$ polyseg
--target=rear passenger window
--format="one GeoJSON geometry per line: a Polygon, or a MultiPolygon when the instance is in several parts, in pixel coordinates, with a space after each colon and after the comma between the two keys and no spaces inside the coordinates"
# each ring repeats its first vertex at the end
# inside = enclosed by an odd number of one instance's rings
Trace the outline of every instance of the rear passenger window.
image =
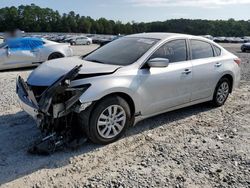
{"type": "Polygon", "coordinates": [[[168,42],[161,47],[152,55],[150,59],[157,58],[165,58],[169,59],[170,64],[171,63],[175,62],[186,61],[187,59],[187,52],[186,41],[182,39],[180,40],[176,40],[168,42]]]}
{"type": "Polygon", "coordinates": [[[214,46],[215,56],[220,56],[221,54],[221,49],[218,47],[214,45],[213,48],[214,46]]]}
{"type": "Polygon", "coordinates": [[[200,59],[205,58],[214,57],[213,49],[211,45],[211,44],[208,43],[203,41],[195,40],[191,40],[191,45],[192,59],[200,59]]]}

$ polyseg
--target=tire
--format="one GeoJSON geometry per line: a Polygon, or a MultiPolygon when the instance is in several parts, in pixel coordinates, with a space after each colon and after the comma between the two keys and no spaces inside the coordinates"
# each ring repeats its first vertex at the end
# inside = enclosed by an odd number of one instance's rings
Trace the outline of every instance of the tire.
{"type": "Polygon", "coordinates": [[[242,48],[242,52],[246,52],[246,49],[242,48]]]}
{"type": "Polygon", "coordinates": [[[64,57],[61,53],[56,53],[58,52],[54,53],[53,52],[50,56],[49,54],[48,60],[56,59],[64,57]]]}
{"type": "Polygon", "coordinates": [[[90,42],[88,40],[87,45],[90,45],[90,42]]]}
{"type": "MultiPolygon", "coordinates": [[[[85,124],[85,132],[88,138],[93,142],[99,144],[108,144],[113,142],[117,140],[123,135],[126,130],[131,124],[132,123],[131,112],[130,108],[127,102],[122,98],[118,96],[111,96],[113,97],[108,97],[103,99],[97,103],[96,104],[93,108],[90,114],[90,117],[88,125],[85,124]],[[116,112],[115,114],[115,110],[116,108],[116,112]]],[[[80,119],[84,120],[84,117],[80,118],[80,119]]],[[[80,114],[80,116],[85,116],[82,114],[80,114]]],[[[80,122],[83,123],[85,122],[80,122]]]]}
{"type": "Polygon", "coordinates": [[[218,107],[223,106],[226,101],[229,95],[231,87],[232,87],[232,85],[228,78],[221,78],[217,84],[217,85],[215,89],[212,102],[213,106],[218,107]]]}
{"type": "Polygon", "coordinates": [[[77,45],[76,44],[75,42],[71,42],[72,47],[73,45],[77,45]]]}

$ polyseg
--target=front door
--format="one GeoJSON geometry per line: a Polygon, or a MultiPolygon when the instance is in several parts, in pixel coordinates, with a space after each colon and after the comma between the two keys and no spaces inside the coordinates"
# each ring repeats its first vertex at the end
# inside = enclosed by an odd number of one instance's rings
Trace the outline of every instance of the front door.
{"type": "Polygon", "coordinates": [[[139,70],[139,77],[141,84],[139,90],[141,94],[142,98],[143,109],[141,113],[146,116],[147,115],[153,114],[164,111],[172,107],[173,107],[190,102],[191,95],[192,73],[192,65],[188,58],[187,47],[185,39],[179,39],[168,42],[159,48],[150,58],[165,58],[169,59],[170,64],[166,67],[154,67],[148,68],[146,67],[139,70]]]}

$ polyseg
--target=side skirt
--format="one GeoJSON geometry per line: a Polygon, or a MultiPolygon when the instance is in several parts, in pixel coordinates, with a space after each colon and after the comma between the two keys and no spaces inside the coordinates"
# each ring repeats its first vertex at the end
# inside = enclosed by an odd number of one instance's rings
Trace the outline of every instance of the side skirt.
{"type": "Polygon", "coordinates": [[[134,125],[139,122],[145,119],[161,114],[172,111],[186,107],[202,103],[207,102],[212,100],[212,97],[207,97],[209,98],[199,99],[201,100],[196,100],[191,102],[176,106],[170,108],[163,111],[158,112],[154,114],[145,116],[141,115],[142,116],[136,116],[135,119],[134,125]]]}

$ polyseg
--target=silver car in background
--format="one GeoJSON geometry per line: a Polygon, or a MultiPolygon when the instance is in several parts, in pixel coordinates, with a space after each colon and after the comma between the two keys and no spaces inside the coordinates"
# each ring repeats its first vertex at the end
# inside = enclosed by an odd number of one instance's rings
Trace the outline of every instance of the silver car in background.
{"type": "Polygon", "coordinates": [[[73,37],[73,38],[69,40],[69,43],[72,45],[88,45],[92,44],[92,39],[84,36],[80,36],[76,37],[73,37]]]}
{"type": "Polygon", "coordinates": [[[27,38],[16,38],[10,39],[0,45],[0,70],[27,67],[37,65],[45,61],[64,57],[69,57],[73,55],[73,52],[69,44],[61,44],[47,40],[39,38],[31,38],[25,37],[27,38]]]}
{"type": "Polygon", "coordinates": [[[189,35],[166,33],[143,33],[123,37],[112,42],[83,57],[66,58],[44,63],[31,73],[26,82],[20,76],[17,81],[17,92],[23,109],[35,119],[42,130],[49,133],[53,131],[60,135],[64,124],[74,127],[78,125],[80,129],[91,140],[96,143],[106,144],[114,141],[122,136],[126,128],[145,118],[169,111],[204,102],[211,101],[214,106],[218,107],[224,104],[228,96],[239,83],[240,79],[240,59],[212,41],[204,38],[189,35]]]}

